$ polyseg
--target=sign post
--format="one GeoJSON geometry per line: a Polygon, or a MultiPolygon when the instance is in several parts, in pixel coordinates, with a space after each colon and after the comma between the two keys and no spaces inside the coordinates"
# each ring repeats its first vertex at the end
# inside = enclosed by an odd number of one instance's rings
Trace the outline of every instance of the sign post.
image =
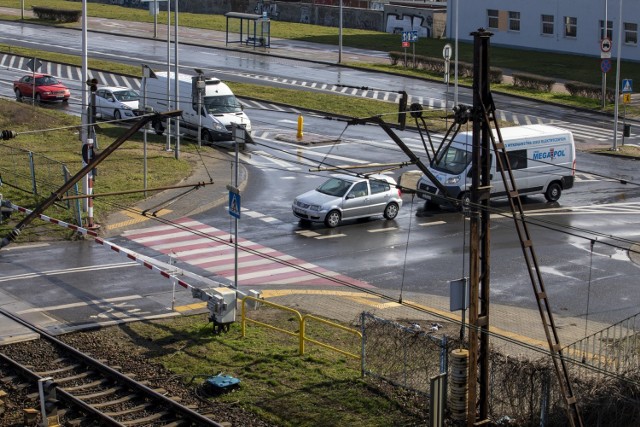
{"type": "Polygon", "coordinates": [[[622,143],[623,147],[624,145],[625,136],[630,136],[627,128],[626,121],[626,108],[627,104],[631,102],[632,84],[633,84],[632,79],[623,79],[622,81],[621,90],[623,98],[624,109],[623,110],[623,126],[622,143]]]}
{"type": "Polygon", "coordinates": [[[605,31],[605,37],[601,39],[600,46],[601,53],[600,54],[601,59],[602,83],[602,107],[604,108],[606,105],[606,74],[611,68],[611,61],[610,63],[612,43],[608,37],[605,31]],[[605,60],[608,62],[605,64],[605,60]]]}
{"type": "Polygon", "coordinates": [[[446,85],[445,100],[445,128],[448,129],[448,117],[447,113],[448,107],[448,99],[450,76],[450,61],[452,50],[451,45],[447,43],[443,48],[444,68],[444,81],[446,85]]]}
{"type": "Polygon", "coordinates": [[[415,60],[415,43],[418,39],[418,31],[402,31],[402,46],[405,50],[404,49],[405,57],[405,67],[407,63],[406,56],[406,47],[407,49],[411,43],[413,46],[413,67],[415,68],[416,65],[415,60]]]}

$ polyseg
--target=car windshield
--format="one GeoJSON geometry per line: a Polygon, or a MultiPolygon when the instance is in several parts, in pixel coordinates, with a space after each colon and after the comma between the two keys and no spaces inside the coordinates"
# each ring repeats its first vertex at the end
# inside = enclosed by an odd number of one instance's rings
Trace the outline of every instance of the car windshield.
{"type": "Polygon", "coordinates": [[[51,76],[44,76],[36,78],[36,86],[43,86],[54,85],[59,84],[59,81],[55,78],[51,76]]]}
{"type": "Polygon", "coordinates": [[[432,162],[431,166],[436,170],[454,175],[457,175],[464,172],[470,160],[470,152],[450,145],[447,150],[440,156],[432,162]]]}
{"type": "Polygon", "coordinates": [[[328,195],[339,197],[343,197],[351,186],[352,182],[337,178],[331,178],[315,189],[319,192],[328,195]]]}
{"type": "Polygon", "coordinates": [[[132,90],[122,90],[120,91],[115,91],[113,92],[113,96],[119,101],[123,102],[134,101],[138,101],[140,97],[138,93],[132,90]]]}
{"type": "Polygon", "coordinates": [[[215,96],[205,97],[203,101],[204,106],[207,112],[212,114],[229,113],[234,113],[241,112],[242,108],[240,104],[234,95],[227,95],[225,96],[215,96]]]}

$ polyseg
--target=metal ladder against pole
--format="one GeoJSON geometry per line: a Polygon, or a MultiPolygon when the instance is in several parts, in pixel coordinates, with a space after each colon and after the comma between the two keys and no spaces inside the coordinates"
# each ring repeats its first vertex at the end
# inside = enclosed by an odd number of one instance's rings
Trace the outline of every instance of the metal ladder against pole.
{"type": "Polygon", "coordinates": [[[495,106],[491,100],[491,112],[484,111],[484,119],[486,123],[493,123],[498,139],[490,132],[490,136],[497,163],[508,197],[510,207],[533,288],[552,359],[555,372],[559,382],[560,389],[565,401],[567,413],[571,427],[583,427],[583,423],[576,398],[573,392],[565,359],[562,353],[562,349],[538,263],[533,244],[525,219],[524,212],[501,134],[495,114],[495,106]]]}

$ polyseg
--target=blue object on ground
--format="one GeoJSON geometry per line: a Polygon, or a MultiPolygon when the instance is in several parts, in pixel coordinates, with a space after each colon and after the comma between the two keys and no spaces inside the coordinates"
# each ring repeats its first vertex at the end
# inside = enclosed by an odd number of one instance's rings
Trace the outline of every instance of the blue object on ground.
{"type": "Polygon", "coordinates": [[[237,378],[227,375],[218,374],[218,375],[211,377],[207,378],[206,383],[209,385],[218,389],[224,389],[233,386],[238,385],[241,381],[237,378]]]}

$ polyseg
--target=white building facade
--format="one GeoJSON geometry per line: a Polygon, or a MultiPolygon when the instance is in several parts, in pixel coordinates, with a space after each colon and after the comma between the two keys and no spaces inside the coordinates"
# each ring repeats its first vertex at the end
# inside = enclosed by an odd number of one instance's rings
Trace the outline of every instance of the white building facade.
{"type": "Polygon", "coordinates": [[[509,47],[560,52],[591,56],[600,58],[601,48],[601,40],[605,35],[605,18],[608,22],[607,35],[611,40],[612,58],[616,58],[619,44],[621,49],[620,56],[624,60],[640,61],[639,31],[640,23],[640,0],[448,0],[447,37],[453,39],[456,35],[456,19],[458,23],[458,39],[472,41],[470,33],[480,28],[484,28],[492,32],[491,44],[509,47]],[[620,7],[622,7],[622,19],[620,19],[620,7]]]}

